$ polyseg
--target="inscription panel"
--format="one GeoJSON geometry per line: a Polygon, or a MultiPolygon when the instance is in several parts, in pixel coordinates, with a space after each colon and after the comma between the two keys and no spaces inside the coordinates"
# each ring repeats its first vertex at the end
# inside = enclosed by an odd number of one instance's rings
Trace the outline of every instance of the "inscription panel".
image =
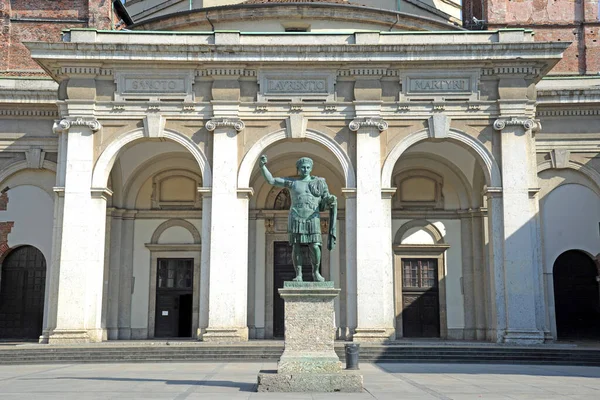
{"type": "Polygon", "coordinates": [[[469,78],[461,78],[439,79],[431,78],[425,79],[413,78],[409,78],[409,93],[440,93],[444,92],[455,93],[471,93],[471,84],[469,78]]]}
{"type": "Polygon", "coordinates": [[[116,101],[125,100],[148,99],[154,101],[162,98],[175,99],[179,98],[184,101],[193,101],[193,94],[192,90],[193,78],[193,72],[175,71],[168,74],[158,73],[130,72],[116,72],[115,79],[117,90],[115,97],[116,101]]]}
{"type": "Polygon", "coordinates": [[[416,72],[408,72],[402,76],[403,83],[400,95],[401,100],[419,100],[442,101],[456,98],[474,101],[479,99],[478,85],[479,77],[479,71],[472,70],[460,71],[449,71],[440,70],[436,71],[416,72]]]}
{"type": "Polygon", "coordinates": [[[308,72],[300,71],[260,71],[259,76],[260,90],[258,96],[258,101],[282,100],[298,101],[304,99],[309,99],[329,101],[334,101],[335,74],[329,73],[308,72]]]}

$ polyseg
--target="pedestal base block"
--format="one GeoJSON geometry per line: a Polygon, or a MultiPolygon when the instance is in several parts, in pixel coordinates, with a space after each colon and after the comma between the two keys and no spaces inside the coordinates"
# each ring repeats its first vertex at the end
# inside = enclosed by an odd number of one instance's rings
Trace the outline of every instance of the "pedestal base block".
{"type": "Polygon", "coordinates": [[[297,373],[289,374],[273,371],[261,371],[258,375],[258,381],[257,392],[362,392],[363,388],[363,379],[362,375],[351,372],[325,373],[297,373]]]}

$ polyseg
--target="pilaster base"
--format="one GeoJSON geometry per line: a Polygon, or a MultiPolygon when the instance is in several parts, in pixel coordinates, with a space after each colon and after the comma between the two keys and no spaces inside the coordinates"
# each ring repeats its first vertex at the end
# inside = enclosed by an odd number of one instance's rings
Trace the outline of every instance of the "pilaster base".
{"type": "Polygon", "coordinates": [[[504,336],[504,343],[529,345],[530,344],[540,344],[544,342],[544,332],[535,330],[514,330],[508,329],[504,336]]]}
{"type": "Polygon", "coordinates": [[[49,343],[49,339],[50,333],[48,330],[43,330],[42,333],[39,338],[38,341],[40,344],[47,344],[49,343]]]}
{"type": "Polygon", "coordinates": [[[61,345],[66,344],[83,344],[92,342],[92,341],[86,330],[53,330],[50,334],[48,338],[48,344],[57,344],[61,345]]]}
{"type": "Polygon", "coordinates": [[[202,336],[202,340],[206,342],[239,342],[248,341],[248,331],[247,327],[235,328],[236,327],[218,328],[214,328],[208,327],[202,336]]]}
{"type": "Polygon", "coordinates": [[[132,337],[132,333],[131,328],[119,328],[118,333],[118,339],[123,340],[130,340],[132,337]]]}
{"type": "Polygon", "coordinates": [[[379,343],[387,342],[395,338],[395,328],[357,328],[352,338],[353,342],[379,343]]]}

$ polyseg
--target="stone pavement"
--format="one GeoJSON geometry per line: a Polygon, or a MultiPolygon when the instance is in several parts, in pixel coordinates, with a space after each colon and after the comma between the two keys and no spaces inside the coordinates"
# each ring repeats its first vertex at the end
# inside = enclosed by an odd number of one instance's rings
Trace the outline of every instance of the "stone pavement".
{"type": "Polygon", "coordinates": [[[80,399],[172,399],[176,400],[265,399],[316,400],[339,399],[349,400],[386,399],[402,400],[423,399],[427,400],[518,399],[562,400],[567,399],[600,399],[600,367],[495,365],[487,364],[360,364],[366,390],[362,393],[307,393],[254,393],[258,370],[276,368],[276,363],[206,363],[59,364],[44,365],[0,366],[0,400],[25,399],[63,400],[80,399]]]}

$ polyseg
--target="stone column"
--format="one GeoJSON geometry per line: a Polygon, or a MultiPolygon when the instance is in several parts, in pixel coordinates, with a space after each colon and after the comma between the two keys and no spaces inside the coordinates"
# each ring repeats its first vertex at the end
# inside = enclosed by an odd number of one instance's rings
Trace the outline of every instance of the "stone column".
{"type": "Polygon", "coordinates": [[[242,120],[221,118],[209,121],[205,127],[213,133],[213,181],[211,199],[210,245],[209,303],[208,326],[203,336],[203,341],[244,341],[248,339],[247,318],[248,230],[248,203],[247,196],[238,197],[237,179],[238,163],[238,134],[244,127],[242,120]]]}
{"type": "Polygon", "coordinates": [[[94,146],[93,133],[101,128],[97,120],[89,118],[64,119],[55,125],[55,131],[68,135],[64,173],[64,198],[63,215],[60,228],[61,232],[60,255],[57,261],[59,270],[56,326],[49,334],[49,343],[77,343],[106,340],[106,330],[103,324],[103,303],[106,203],[106,196],[111,194],[106,188],[90,188],[94,159],[94,146]]]}
{"type": "Polygon", "coordinates": [[[54,219],[52,245],[52,258],[49,264],[46,279],[45,303],[43,322],[43,329],[42,334],[39,339],[40,343],[48,343],[51,331],[56,327],[57,304],[58,300],[59,270],[60,251],[62,240],[62,223],[64,207],[64,181],[66,164],[67,134],[61,130],[58,130],[59,135],[58,140],[58,154],[56,178],[54,209],[54,219]]]}
{"type": "Polygon", "coordinates": [[[118,335],[119,339],[124,340],[132,339],[131,322],[131,309],[133,289],[133,260],[134,238],[135,216],[138,211],[132,210],[127,210],[122,214],[120,250],[119,253],[120,258],[119,273],[119,293],[118,297],[119,301],[118,312],[118,335]]]}
{"type": "Polygon", "coordinates": [[[387,129],[387,123],[378,117],[357,118],[350,123],[350,129],[357,133],[356,152],[357,185],[356,200],[356,274],[357,296],[357,326],[353,341],[382,341],[393,339],[395,335],[394,325],[393,276],[391,242],[391,220],[389,200],[382,200],[381,173],[381,152],[380,133],[387,129]]]}
{"type": "MultiPolygon", "coordinates": [[[[536,240],[539,227],[536,221],[536,213],[537,207],[532,203],[538,200],[530,195],[536,173],[532,168],[530,157],[535,157],[532,130],[537,126],[534,121],[519,113],[516,117],[503,117],[495,121],[494,128],[501,134],[502,172],[503,181],[502,194],[502,205],[504,250],[503,255],[505,301],[506,305],[506,329],[503,340],[508,343],[535,343],[544,342],[543,327],[538,325],[537,310],[540,299],[538,257],[540,244],[536,240]]],[[[506,108],[514,113],[520,107],[509,101],[500,101],[501,110],[506,108]]]]}
{"type": "MultiPolygon", "coordinates": [[[[345,199],[345,217],[344,226],[345,240],[344,244],[345,250],[345,264],[340,267],[345,270],[345,280],[342,289],[342,296],[344,296],[346,317],[345,329],[342,333],[347,341],[353,338],[357,324],[357,304],[356,259],[356,252],[357,248],[356,241],[356,190],[353,188],[344,188],[343,192],[345,199]]],[[[341,236],[341,229],[339,233],[341,236]]]]}

